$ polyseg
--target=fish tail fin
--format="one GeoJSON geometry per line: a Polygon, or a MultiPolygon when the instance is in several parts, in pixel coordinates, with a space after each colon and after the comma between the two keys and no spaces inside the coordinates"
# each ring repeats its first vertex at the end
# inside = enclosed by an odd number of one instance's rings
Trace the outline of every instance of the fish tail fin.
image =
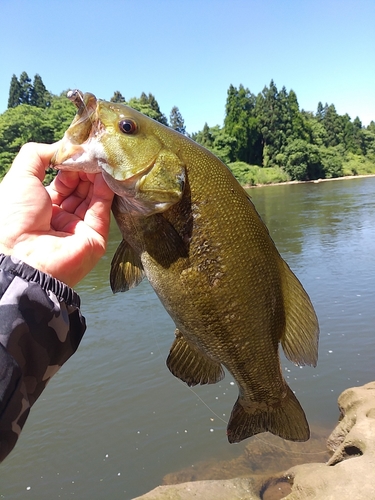
{"type": "Polygon", "coordinates": [[[228,442],[232,443],[236,443],[259,433],[268,431],[284,439],[295,441],[307,441],[311,435],[304,411],[301,406],[296,397],[288,386],[286,386],[287,391],[285,396],[280,402],[280,406],[270,406],[265,409],[257,407],[254,403],[252,408],[241,405],[241,398],[238,398],[233,408],[227,429],[228,442]]]}

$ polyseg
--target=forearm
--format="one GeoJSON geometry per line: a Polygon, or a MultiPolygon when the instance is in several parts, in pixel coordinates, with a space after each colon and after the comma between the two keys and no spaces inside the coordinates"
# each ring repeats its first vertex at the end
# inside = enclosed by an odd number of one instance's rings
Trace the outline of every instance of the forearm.
{"type": "Polygon", "coordinates": [[[85,321],[80,312],[80,298],[74,291],[61,282],[13,258],[0,254],[0,461],[4,459],[14,447],[31,407],[44,389],[49,380],[69,357],[76,351],[86,328],[85,321]]]}

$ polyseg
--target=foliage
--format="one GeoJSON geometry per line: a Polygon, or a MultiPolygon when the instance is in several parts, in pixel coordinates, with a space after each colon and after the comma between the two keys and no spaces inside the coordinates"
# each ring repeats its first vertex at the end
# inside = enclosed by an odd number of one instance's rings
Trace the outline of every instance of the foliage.
{"type": "Polygon", "coordinates": [[[115,91],[113,96],[111,97],[110,102],[117,103],[125,103],[126,101],[124,97],[123,96],[120,91],[115,91]]]}
{"type": "Polygon", "coordinates": [[[257,163],[262,161],[262,148],[259,118],[255,114],[255,110],[256,98],[249,90],[240,85],[238,90],[230,84],[227,95],[226,110],[226,115],[224,123],[225,133],[234,139],[233,144],[233,150],[231,156],[237,160],[249,163],[257,163]]]}
{"type": "MultiPolygon", "coordinates": [[[[206,123],[201,131],[191,135],[194,140],[211,151],[227,165],[241,183],[250,185],[289,180],[310,180],[348,175],[375,173],[375,120],[366,129],[357,116],[353,121],[347,114],[339,115],[334,105],[318,103],[316,112],[300,110],[296,93],[285,88],[279,90],[272,79],[257,95],[242,85],[229,87],[226,100],[224,124],[211,127],[206,123]]],[[[8,109],[0,117],[0,179],[4,175],[22,144],[28,141],[51,142],[60,139],[72,120],[76,109],[64,95],[56,96],[48,92],[40,76],[36,74],[32,82],[26,72],[22,72],[19,78],[12,76],[9,90],[8,109]]],[[[120,91],[116,90],[110,100],[116,103],[124,103],[167,126],[168,122],[153,94],[142,93],[139,98],[133,97],[127,102],[120,91]]],[[[170,127],[186,135],[185,124],[178,107],[174,105],[170,114],[170,127]]]]}
{"type": "Polygon", "coordinates": [[[236,140],[235,138],[229,135],[218,125],[214,127],[209,127],[206,122],[202,131],[192,135],[193,140],[200,144],[209,150],[225,163],[227,164],[234,160],[233,151],[235,146],[236,140]]]}
{"type": "Polygon", "coordinates": [[[250,165],[244,162],[235,162],[233,163],[229,163],[228,166],[234,175],[241,184],[247,186],[251,186],[277,183],[290,181],[290,178],[286,172],[279,167],[274,167],[264,168],[254,165],[250,165]]]}
{"type": "MultiPolygon", "coordinates": [[[[250,165],[254,164],[264,168],[279,167],[293,180],[311,180],[321,178],[331,178],[340,176],[348,170],[343,167],[347,164],[348,155],[356,155],[360,158],[370,160],[360,165],[372,163],[371,171],[375,173],[375,121],[365,129],[358,117],[352,121],[347,114],[342,116],[338,114],[334,105],[323,104],[319,101],[316,114],[300,110],[296,94],[293,90],[287,91],[284,86],[279,92],[275,83],[272,79],[269,85],[256,96],[241,84],[238,89],[232,85],[228,89],[224,127],[211,128],[206,124],[202,131],[193,135],[194,139],[228,162],[245,162],[248,166],[237,167],[236,175],[243,183],[249,174],[250,165]],[[224,142],[225,154],[220,151],[220,147],[215,138],[220,134],[233,140],[224,142]]],[[[359,171],[354,167],[352,156],[349,164],[354,170],[359,171]]]]}
{"type": "Polygon", "coordinates": [[[133,97],[126,103],[131,107],[144,114],[165,125],[169,125],[167,119],[160,109],[156,99],[150,92],[147,96],[143,91],[140,98],[133,97]]]}
{"type": "Polygon", "coordinates": [[[8,108],[13,108],[21,104],[21,86],[16,76],[16,75],[13,74],[11,81],[9,93],[8,104],[8,108]]]}
{"type": "Polygon", "coordinates": [[[170,127],[184,135],[186,134],[186,130],[185,126],[184,121],[178,107],[174,106],[171,111],[170,116],[170,127]]]}
{"type": "Polygon", "coordinates": [[[365,156],[351,153],[347,154],[345,160],[343,164],[343,175],[347,176],[356,175],[366,175],[375,173],[374,164],[374,158],[372,160],[365,156]]]}
{"type": "Polygon", "coordinates": [[[51,143],[61,139],[65,131],[70,124],[75,114],[75,108],[69,100],[62,97],[55,96],[51,98],[49,107],[45,108],[38,107],[27,104],[21,104],[15,107],[9,109],[0,115],[0,179],[4,176],[22,145],[27,142],[38,142],[51,143]]]}

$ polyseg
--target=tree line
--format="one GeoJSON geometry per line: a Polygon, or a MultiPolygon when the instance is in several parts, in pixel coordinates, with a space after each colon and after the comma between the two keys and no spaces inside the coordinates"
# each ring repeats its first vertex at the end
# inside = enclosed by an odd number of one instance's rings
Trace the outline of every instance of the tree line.
{"type": "MultiPolygon", "coordinates": [[[[260,172],[265,179],[270,171],[280,172],[280,180],[311,180],[353,174],[375,172],[375,124],[373,120],[368,127],[363,127],[358,117],[353,120],[347,114],[339,116],[334,105],[318,103],[316,112],[300,110],[296,93],[284,87],[279,91],[272,79],[270,84],[256,95],[242,85],[238,87],[230,85],[227,94],[223,126],[217,125],[210,127],[206,122],[202,130],[192,134],[191,138],[209,149],[227,164],[242,184],[254,184],[254,171],[260,172]]],[[[14,157],[25,142],[32,141],[49,143],[59,140],[75,115],[76,109],[66,97],[67,90],[56,96],[47,90],[39,74],[32,81],[24,71],[19,78],[12,76],[9,91],[8,108],[0,117],[0,180],[9,168],[14,157]]],[[[177,106],[173,106],[168,119],[162,112],[156,99],[152,94],[142,93],[139,98],[133,97],[127,101],[118,89],[109,100],[113,102],[124,103],[181,133],[186,134],[184,121],[177,106]]]]}
{"type": "Polygon", "coordinates": [[[224,126],[209,127],[206,122],[202,131],[192,135],[195,140],[209,148],[229,166],[243,183],[249,181],[245,175],[251,171],[249,164],[265,168],[269,167],[280,169],[292,180],[308,180],[337,177],[344,175],[361,173],[363,168],[375,172],[375,124],[373,120],[366,129],[357,116],[352,122],[348,114],[339,115],[334,105],[318,103],[316,112],[300,110],[296,94],[293,90],[287,91],[284,86],[280,92],[273,80],[257,96],[241,85],[237,88],[231,84],[228,90],[225,112],[224,126]]]}

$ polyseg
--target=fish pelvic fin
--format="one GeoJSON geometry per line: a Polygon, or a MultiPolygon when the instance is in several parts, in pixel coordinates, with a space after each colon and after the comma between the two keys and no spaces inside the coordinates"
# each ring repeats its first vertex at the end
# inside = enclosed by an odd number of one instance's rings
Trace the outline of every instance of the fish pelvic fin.
{"type": "Polygon", "coordinates": [[[110,285],[113,293],[123,292],[135,287],[142,281],[145,275],[142,263],[140,257],[126,241],[123,239],[116,251],[111,263],[110,278],[110,285]]]}
{"type": "Polygon", "coordinates": [[[280,402],[278,406],[273,405],[264,410],[264,402],[258,408],[255,402],[252,407],[243,406],[239,397],[232,410],[231,416],[227,428],[227,435],[229,443],[237,443],[243,440],[259,433],[268,431],[284,439],[294,441],[307,441],[310,436],[309,426],[304,412],[296,397],[288,386],[286,386],[287,391],[285,396],[280,402]]]}
{"type": "Polygon", "coordinates": [[[173,375],[185,382],[190,386],[216,383],[224,378],[224,371],[220,363],[212,360],[196,347],[187,341],[177,328],[175,334],[176,338],[171,347],[169,355],[166,362],[168,368],[173,375]]]}
{"type": "Polygon", "coordinates": [[[295,364],[316,366],[318,357],[318,348],[319,326],[317,317],[310,299],[300,282],[290,269],[286,262],[282,261],[283,268],[282,273],[284,277],[283,284],[283,291],[285,315],[285,329],[281,341],[284,352],[287,358],[295,364]]]}

